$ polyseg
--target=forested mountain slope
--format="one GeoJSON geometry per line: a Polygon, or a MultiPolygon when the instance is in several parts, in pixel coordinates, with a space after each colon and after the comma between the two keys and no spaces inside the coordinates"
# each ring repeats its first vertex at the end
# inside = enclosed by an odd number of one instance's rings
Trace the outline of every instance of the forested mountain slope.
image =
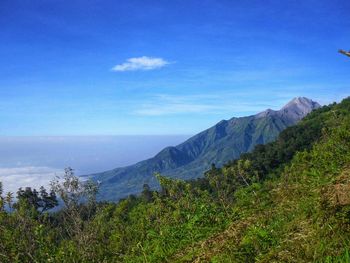
{"type": "Polygon", "coordinates": [[[147,184],[154,188],[158,184],[154,174],[158,172],[173,178],[190,179],[201,177],[205,171],[209,169],[212,163],[221,166],[228,161],[237,158],[243,153],[251,151],[256,144],[265,144],[274,140],[282,130],[298,122],[310,112],[315,109],[321,107],[318,103],[303,97],[295,98],[281,109],[276,111],[270,109],[252,116],[224,120],[212,127],[192,137],[185,142],[175,147],[168,147],[164,149],[152,158],[124,168],[119,168],[90,176],[95,180],[101,181],[100,198],[104,200],[117,200],[130,194],[138,194],[142,189],[143,184],[147,184]]]}

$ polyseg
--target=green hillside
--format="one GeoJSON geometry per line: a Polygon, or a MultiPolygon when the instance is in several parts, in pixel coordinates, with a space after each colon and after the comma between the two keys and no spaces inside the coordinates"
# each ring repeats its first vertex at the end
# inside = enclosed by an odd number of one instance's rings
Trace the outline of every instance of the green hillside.
{"type": "Polygon", "coordinates": [[[146,185],[139,197],[131,196],[117,203],[96,203],[94,183],[79,183],[69,170],[64,184],[56,183],[54,191],[66,201],[62,210],[53,214],[41,213],[39,208],[33,204],[33,195],[22,195],[15,206],[3,197],[2,202],[13,207],[11,214],[3,209],[0,213],[0,262],[350,262],[350,97],[337,104],[326,106],[314,111],[296,125],[284,130],[274,142],[256,148],[250,153],[242,155],[241,159],[230,162],[220,169],[213,166],[201,179],[186,181],[157,175],[162,187],[161,191],[151,191],[146,185]],[[87,199],[83,205],[78,202],[77,197],[87,199]]]}

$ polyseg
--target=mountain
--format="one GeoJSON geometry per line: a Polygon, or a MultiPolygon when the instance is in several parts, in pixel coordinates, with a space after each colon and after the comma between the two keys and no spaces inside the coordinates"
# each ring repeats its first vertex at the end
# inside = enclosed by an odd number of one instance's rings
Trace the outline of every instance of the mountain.
{"type": "Polygon", "coordinates": [[[295,124],[313,110],[321,107],[318,103],[304,97],[299,97],[292,100],[279,110],[274,110],[268,109],[255,115],[237,118],[232,118],[228,120],[223,120],[212,127],[192,137],[178,146],[165,148],[154,157],[140,162],[133,165],[95,174],[89,176],[94,180],[101,181],[100,198],[107,200],[117,200],[128,195],[140,193],[144,184],[149,184],[152,188],[158,185],[153,173],[160,173],[174,178],[189,179],[196,178],[202,176],[204,171],[208,170],[213,162],[219,167],[231,159],[236,159],[243,153],[253,150],[254,146],[258,144],[265,144],[274,140],[283,129],[295,124]]]}

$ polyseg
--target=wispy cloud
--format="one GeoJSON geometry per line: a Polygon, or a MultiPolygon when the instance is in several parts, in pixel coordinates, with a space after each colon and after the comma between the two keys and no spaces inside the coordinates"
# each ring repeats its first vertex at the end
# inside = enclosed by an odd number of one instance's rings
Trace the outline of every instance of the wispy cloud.
{"type": "Polygon", "coordinates": [[[158,94],[149,99],[148,103],[143,103],[140,108],[135,110],[134,114],[146,116],[157,116],[181,114],[187,114],[191,113],[202,114],[217,114],[228,113],[233,117],[235,113],[242,112],[249,112],[256,113],[267,108],[266,104],[257,102],[247,103],[237,103],[230,95],[230,98],[216,94],[202,95],[196,95],[178,96],[174,95],[158,94]]]}
{"type": "Polygon", "coordinates": [[[38,189],[42,186],[49,187],[50,181],[54,179],[57,176],[61,176],[63,173],[63,171],[58,169],[47,167],[35,167],[32,166],[28,167],[24,167],[4,168],[0,168],[0,182],[2,182],[5,192],[9,192],[8,191],[16,193],[19,188],[30,187],[38,189]]]}
{"type": "Polygon", "coordinates": [[[112,71],[121,72],[127,71],[148,70],[152,70],[161,68],[169,64],[170,63],[162,58],[158,58],[152,57],[143,56],[141,57],[131,58],[127,59],[124,63],[120,64],[117,65],[112,68],[112,71]]]}
{"type": "Polygon", "coordinates": [[[196,113],[203,113],[215,111],[219,108],[211,105],[202,104],[178,103],[174,103],[176,104],[160,105],[156,106],[152,105],[147,105],[142,109],[136,110],[135,113],[139,115],[150,116],[155,116],[168,115],[175,114],[196,113]]]}

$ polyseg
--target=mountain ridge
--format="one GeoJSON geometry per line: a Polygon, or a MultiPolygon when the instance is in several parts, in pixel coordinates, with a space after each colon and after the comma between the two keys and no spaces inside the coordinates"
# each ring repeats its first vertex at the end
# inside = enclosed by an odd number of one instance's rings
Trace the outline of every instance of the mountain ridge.
{"type": "Polygon", "coordinates": [[[157,182],[153,175],[158,172],[171,177],[186,179],[191,179],[199,177],[214,163],[220,166],[230,160],[238,158],[242,153],[251,151],[255,145],[268,143],[275,139],[281,131],[290,126],[297,123],[311,111],[320,107],[318,103],[304,97],[296,97],[279,110],[268,109],[257,114],[243,117],[234,117],[228,120],[222,120],[213,126],[193,136],[179,145],[166,147],[153,157],[139,162],[133,165],[123,167],[100,173],[89,175],[95,180],[101,181],[101,199],[114,200],[124,197],[130,194],[135,194],[141,192],[143,184],[148,184],[153,187],[157,186],[157,182]]]}

